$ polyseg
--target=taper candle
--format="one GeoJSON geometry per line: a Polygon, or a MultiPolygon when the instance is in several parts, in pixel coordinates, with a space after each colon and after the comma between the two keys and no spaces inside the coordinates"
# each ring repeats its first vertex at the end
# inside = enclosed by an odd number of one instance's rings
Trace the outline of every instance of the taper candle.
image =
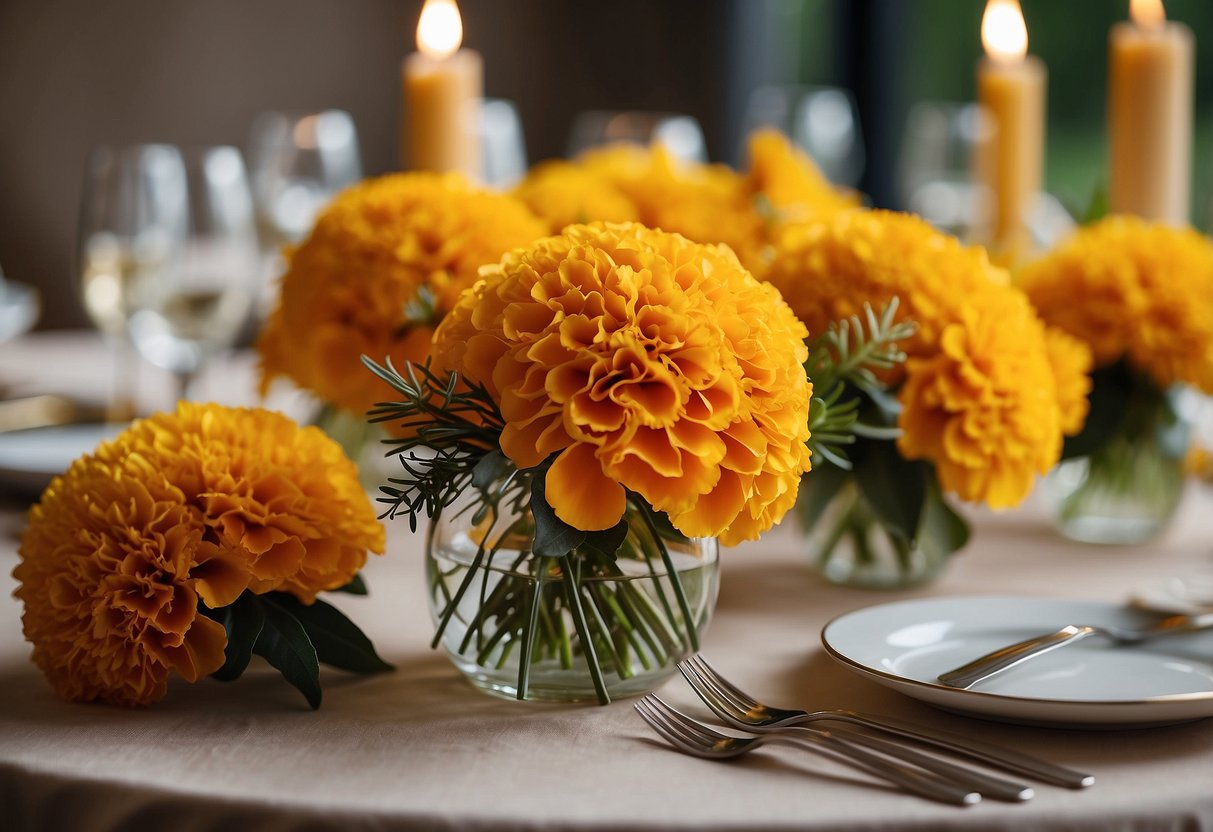
{"type": "Polygon", "coordinates": [[[480,175],[481,154],[477,122],[483,94],[483,61],[476,51],[460,48],[463,34],[462,23],[455,0],[426,0],[421,12],[417,29],[417,52],[406,57],[402,69],[404,120],[402,131],[402,162],[406,169],[462,172],[472,177],[480,175]]]}
{"type": "Polygon", "coordinates": [[[1188,223],[1192,143],[1194,39],[1191,29],[1180,23],[1167,21],[1161,0],[1131,0],[1131,21],[1113,25],[1109,38],[1108,126],[1110,150],[1109,205],[1112,212],[1136,214],[1144,218],[1179,225],[1188,223]]]}

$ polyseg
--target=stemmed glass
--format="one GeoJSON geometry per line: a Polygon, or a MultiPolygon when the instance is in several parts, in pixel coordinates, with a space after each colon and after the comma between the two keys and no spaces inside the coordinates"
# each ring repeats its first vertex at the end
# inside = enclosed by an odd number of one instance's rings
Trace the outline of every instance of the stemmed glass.
{"type": "Polygon", "coordinates": [[[219,146],[184,151],[178,158],[181,185],[175,202],[166,209],[171,220],[166,224],[174,230],[172,253],[165,267],[139,281],[133,299],[127,329],[136,348],[147,361],[172,371],[178,383],[177,398],[187,399],[194,379],[209,355],[232,345],[251,312],[257,285],[259,253],[252,195],[242,157],[235,147],[219,146]]]}
{"type": "Polygon", "coordinates": [[[809,87],[794,85],[776,85],[757,88],[750,96],[743,121],[745,134],[761,127],[772,127],[781,131],[796,145],[808,153],[828,179],[835,184],[850,187],[858,185],[865,166],[865,154],[856,102],[848,91],[834,87],[809,87]]]}
{"type": "Polygon", "coordinates": [[[362,174],[358,137],[352,117],[345,111],[331,109],[310,113],[263,112],[253,121],[248,146],[248,155],[258,227],[264,250],[263,275],[256,311],[263,317],[271,310],[275,300],[276,280],[282,270],[281,248],[300,241],[309,233],[317,215],[339,191],[359,180],[362,174]]]}
{"type": "Polygon", "coordinates": [[[109,421],[129,420],[135,413],[134,374],[130,371],[135,360],[127,326],[133,311],[141,306],[148,286],[156,282],[178,252],[185,228],[185,171],[179,150],[171,145],[149,144],[120,147],[100,147],[87,158],[78,231],[79,281],[85,310],[109,342],[114,354],[115,378],[107,415],[109,421]]]}
{"type": "Polygon", "coordinates": [[[575,156],[584,151],[599,146],[623,142],[646,145],[656,142],[662,143],[674,157],[689,162],[707,162],[707,149],[702,127],[694,117],[677,113],[642,111],[585,111],[576,116],[570,129],[569,156],[575,156]]]}

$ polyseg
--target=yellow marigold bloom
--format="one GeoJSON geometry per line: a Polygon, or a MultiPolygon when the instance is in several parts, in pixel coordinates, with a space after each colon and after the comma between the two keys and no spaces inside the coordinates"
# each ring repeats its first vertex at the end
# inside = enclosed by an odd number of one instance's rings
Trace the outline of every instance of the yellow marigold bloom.
{"type": "Polygon", "coordinates": [[[33,658],[64,699],[131,705],[150,703],[161,696],[173,671],[190,682],[216,671],[224,663],[225,628],[198,612],[199,600],[212,609],[231,604],[245,589],[289,591],[309,604],[317,592],[346,584],[364,563],[367,549],[382,552],[385,533],[358,481],[357,470],[336,444],[314,428],[299,428],[282,415],[265,411],[182,403],[176,411],[146,418],[74,463],[64,475],[55,479],[32,510],[20,545],[16,595],[24,602],[24,634],[34,644],[33,658]]]}
{"type": "Polygon", "coordinates": [[[1045,331],[1047,352],[1056,384],[1058,402],[1061,412],[1061,425],[1064,435],[1071,436],[1078,434],[1085,423],[1090,405],[1088,397],[1093,385],[1090,373],[1093,368],[1093,355],[1091,349],[1083,342],[1056,327],[1046,326],[1045,331]]]}
{"type": "Polygon", "coordinates": [[[877,308],[898,297],[898,319],[916,321],[918,331],[902,345],[909,357],[902,372],[885,379],[895,387],[901,383],[900,452],[910,458],[925,458],[936,464],[942,486],[964,499],[984,501],[995,507],[1013,506],[1027,495],[1036,474],[1046,471],[1060,456],[1064,407],[1066,427],[1081,426],[1086,391],[1080,347],[1057,342],[1055,376],[1044,331],[1021,292],[1009,286],[1006,272],[992,265],[983,248],[965,246],[915,216],[884,211],[853,210],[816,222],[781,228],[767,276],[811,331],[822,332],[831,322],[862,313],[865,302],[877,308]]]}
{"type": "Polygon", "coordinates": [[[967,501],[983,501],[994,509],[1015,506],[1030,492],[1036,475],[1045,473],[1057,462],[1061,451],[1061,416],[1043,328],[1023,294],[1009,290],[988,292],[972,298],[957,321],[944,327],[936,354],[907,360],[906,381],[899,396],[904,408],[899,423],[903,431],[897,445],[903,456],[934,461],[942,487],[967,501]]]}
{"type": "Polygon", "coordinates": [[[774,130],[767,129],[757,131],[750,136],[748,143],[750,163],[746,184],[751,193],[762,195],[775,211],[778,222],[801,222],[814,219],[824,219],[859,205],[859,197],[856,193],[839,190],[826,179],[809,156],[797,148],[781,133],[774,130]]]}
{"type": "Polygon", "coordinates": [[[1089,344],[1100,367],[1125,358],[1134,367],[1151,375],[1161,388],[1183,381],[1213,393],[1213,251],[1213,242],[1191,229],[1177,229],[1127,216],[1114,216],[1082,228],[1043,259],[1027,266],[1018,277],[1019,285],[1026,291],[1043,319],[1089,344]]]}
{"type": "Polygon", "coordinates": [[[550,231],[556,234],[567,225],[597,220],[620,222],[640,219],[637,207],[607,176],[576,163],[558,160],[553,160],[534,166],[513,193],[537,216],[547,221],[550,231]]]}
{"type": "Polygon", "coordinates": [[[910,356],[935,354],[944,328],[959,319],[968,297],[1009,281],[1005,271],[992,265],[983,248],[967,247],[913,215],[881,210],[854,210],[840,213],[819,222],[788,225],[780,230],[773,259],[764,278],[773,283],[811,332],[823,332],[831,322],[862,313],[865,302],[877,307],[899,297],[898,319],[915,321],[918,331],[903,347],[910,356]]]}
{"type": "Polygon", "coordinates": [[[727,248],[693,243],[680,235],[651,230],[638,224],[579,225],[506,256],[467,294],[437,330],[434,352],[436,364],[484,384],[499,403],[506,423],[501,448],[519,467],[534,467],[555,453],[546,481],[548,499],[562,520],[585,531],[609,528],[623,516],[627,489],[639,494],[689,536],[720,536],[726,545],[753,538],[779,520],[795,500],[800,477],[809,467],[807,416],[811,386],[804,373],[806,331],[774,289],[756,281],[727,248]]]}
{"type": "Polygon", "coordinates": [[[318,219],[309,239],[289,253],[279,301],[259,339],[263,390],[275,376],[286,376],[325,401],[351,411],[364,412],[383,396],[383,387],[370,373],[360,372],[360,355],[419,361],[426,357],[435,324],[453,305],[461,290],[474,283],[479,266],[497,261],[506,250],[526,244],[545,233],[544,225],[514,198],[474,187],[457,174],[405,173],[365,181],[341,193],[318,219]]]}

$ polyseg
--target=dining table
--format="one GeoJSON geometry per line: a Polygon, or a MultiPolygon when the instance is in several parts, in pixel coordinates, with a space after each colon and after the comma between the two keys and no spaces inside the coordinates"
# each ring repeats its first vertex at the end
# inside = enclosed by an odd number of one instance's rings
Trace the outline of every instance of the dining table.
{"type": "MultiPolygon", "coordinates": [[[[402,520],[387,520],[387,553],[371,557],[363,572],[370,594],[329,599],[362,628],[393,671],[364,677],[325,668],[323,705],[317,710],[259,658],[238,681],[172,682],[165,698],[147,707],[125,708],[61,701],[31,661],[12,576],[28,508],[39,496],[27,484],[0,495],[0,829],[11,830],[308,830],[793,830],[1142,830],[1213,830],[1213,719],[1145,727],[1020,724],[943,710],[872,681],[836,660],[822,645],[822,628],[847,613],[897,601],[983,596],[1066,599],[1122,603],[1141,587],[1168,577],[1213,570],[1213,487],[1191,481],[1171,528],[1151,543],[1118,546],[1079,544],[1058,536],[1038,499],[1003,512],[965,508],[974,536],[933,581],[904,589],[874,590],[830,585],[814,570],[803,532],[790,517],[759,540],[722,550],[720,592],[714,615],[702,638],[702,653],[720,672],[765,702],[791,708],[844,708],[886,716],[1014,748],[1094,775],[1094,786],[1074,790],[1038,783],[1031,801],[954,806],[914,797],[796,748],[770,748],[725,763],[682,755],[658,739],[626,698],[604,706],[521,702],[487,695],[466,682],[444,653],[429,646],[434,632],[423,577],[424,537],[402,520]]],[[[0,344],[0,384],[8,396],[51,392],[101,402],[117,373],[137,381],[141,413],[173,406],[170,376],[146,365],[114,366],[120,355],[91,332],[43,331],[0,344]]],[[[258,390],[255,353],[245,349],[212,360],[194,390],[196,396],[235,405],[263,404],[305,419],[307,399],[291,389],[258,390]]],[[[668,702],[706,722],[713,717],[676,673],[658,691],[668,702]]]]}

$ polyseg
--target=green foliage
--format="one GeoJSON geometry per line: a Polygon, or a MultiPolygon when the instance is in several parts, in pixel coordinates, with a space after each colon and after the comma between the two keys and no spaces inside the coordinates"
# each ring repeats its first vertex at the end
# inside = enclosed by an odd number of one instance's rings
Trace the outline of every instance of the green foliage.
{"type": "Polygon", "coordinates": [[[889,427],[898,406],[875,373],[893,368],[906,359],[898,343],[914,334],[915,324],[909,321],[895,322],[899,302],[895,297],[877,313],[865,303],[862,318],[858,315],[831,324],[823,335],[810,342],[806,370],[813,381],[815,394],[811,402],[809,419],[811,451],[838,467],[848,470],[851,466],[844,446],[854,445],[857,435],[875,439],[896,438],[896,430],[889,427]],[[877,419],[877,423],[860,421],[865,404],[877,419]]]}
{"type": "Polygon", "coordinates": [[[367,674],[392,670],[391,666],[379,657],[369,639],[340,611],[320,599],[307,606],[287,592],[271,592],[258,595],[246,589],[231,605],[213,610],[200,606],[200,611],[223,625],[227,635],[224,666],[211,675],[219,681],[231,681],[242,675],[254,654],[262,656],[299,690],[314,709],[320,706],[322,695],[319,676],[320,663],[357,673],[367,674]]]}

